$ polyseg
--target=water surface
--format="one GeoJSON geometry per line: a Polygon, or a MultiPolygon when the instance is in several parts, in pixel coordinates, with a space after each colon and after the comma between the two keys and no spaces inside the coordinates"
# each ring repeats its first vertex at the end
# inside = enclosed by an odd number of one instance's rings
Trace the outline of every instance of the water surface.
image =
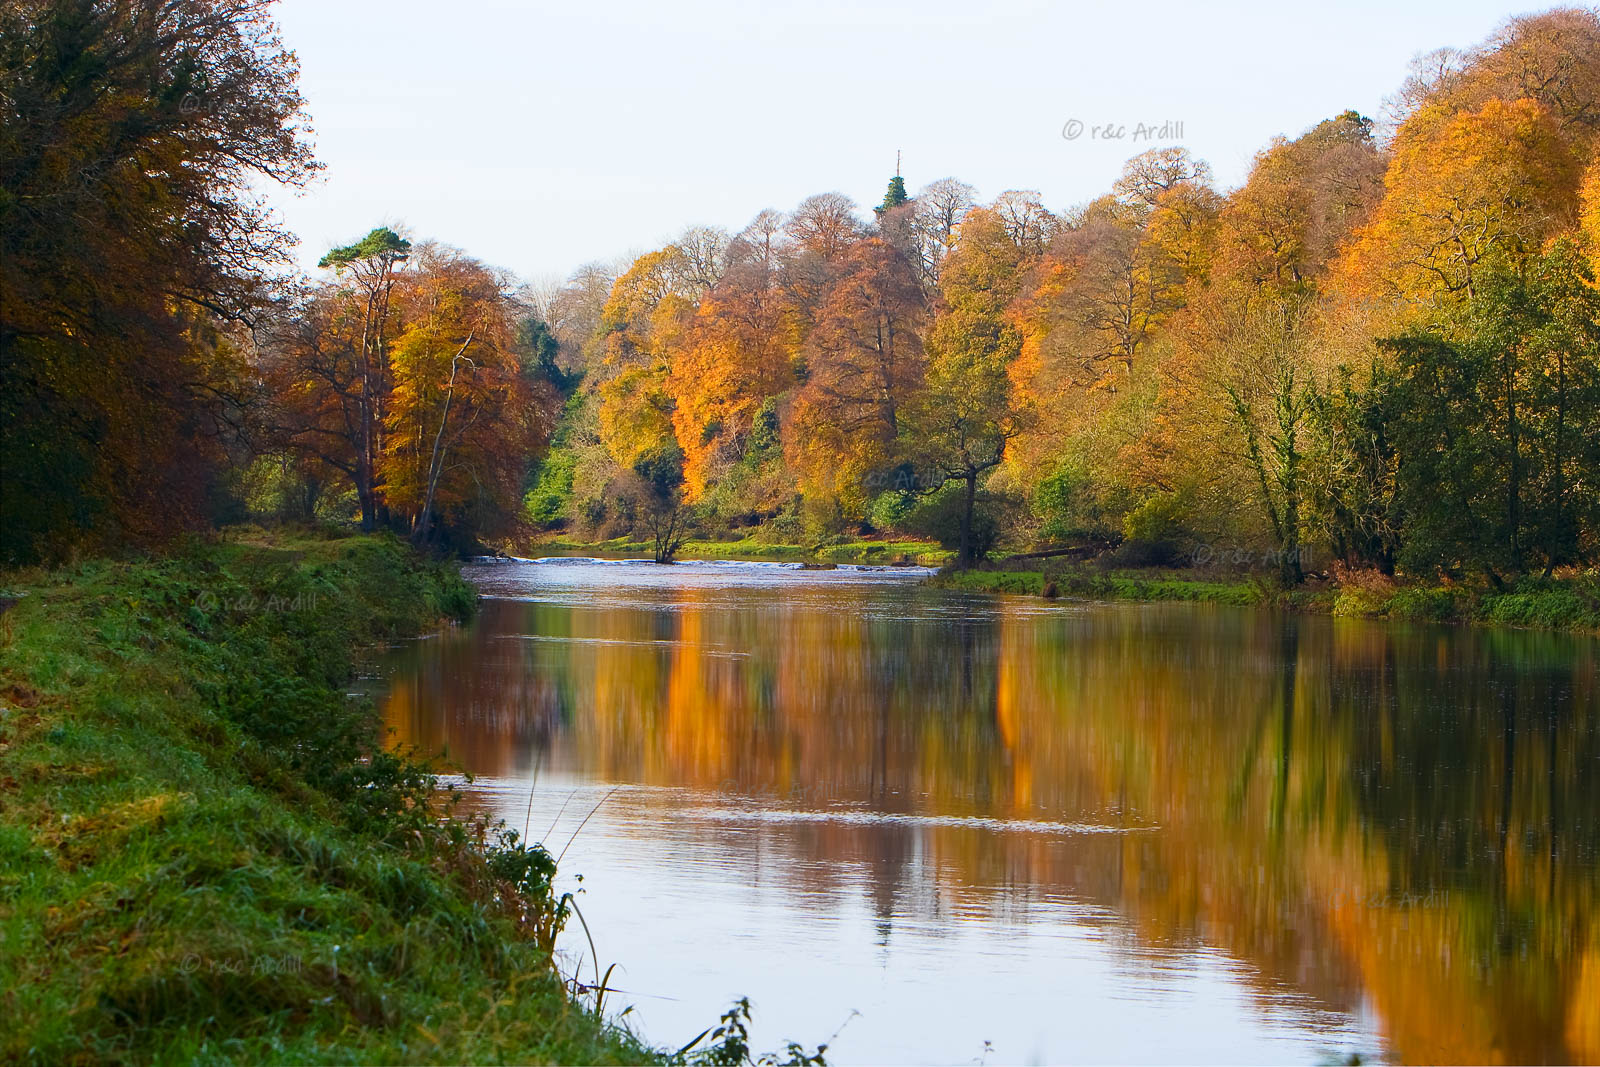
{"type": "MultiPolygon", "coordinates": [[[[470,802],[562,850],[562,886],[582,889],[581,906],[632,1025],[661,1046],[688,1041],[741,994],[755,1002],[757,1049],[830,1040],[830,1062],[1155,1062],[1600,1062],[1600,704],[1594,639],[1535,633],[1390,625],[1194,605],[1096,605],[932,591],[901,569],[806,571],[783,565],[547,562],[469,567],[488,598],[474,625],[401,648],[385,659],[383,709],[397,741],[447,755],[473,776],[470,802]]],[[[565,969],[594,967],[577,923],[564,938],[565,969]]]]}

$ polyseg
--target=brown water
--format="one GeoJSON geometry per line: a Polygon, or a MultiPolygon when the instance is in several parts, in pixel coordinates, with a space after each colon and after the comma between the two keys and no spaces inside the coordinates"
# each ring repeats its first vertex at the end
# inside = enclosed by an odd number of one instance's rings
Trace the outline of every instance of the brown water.
{"type": "MultiPolygon", "coordinates": [[[[386,659],[383,705],[397,741],[448,754],[475,777],[471,801],[563,849],[562,886],[577,889],[604,967],[616,961],[614,1004],[649,1041],[676,1047],[710,1024],[735,996],[751,996],[757,1049],[830,1039],[833,1062],[1151,1062],[1600,1061],[1600,641],[1562,635],[1402,626],[1190,605],[1096,605],[956,594],[921,587],[904,571],[803,572],[775,566],[560,563],[476,565],[467,571],[489,597],[473,626],[396,650],[386,659]]],[[[564,938],[565,969],[593,967],[576,922],[564,938]]]]}

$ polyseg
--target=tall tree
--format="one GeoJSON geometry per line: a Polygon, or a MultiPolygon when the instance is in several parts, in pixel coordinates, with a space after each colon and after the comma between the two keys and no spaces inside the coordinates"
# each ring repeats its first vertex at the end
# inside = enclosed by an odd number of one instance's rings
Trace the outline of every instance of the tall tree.
{"type": "Polygon", "coordinates": [[[944,178],[931,183],[920,190],[912,203],[912,219],[918,266],[925,282],[932,286],[937,283],[943,259],[954,245],[956,231],[976,202],[976,194],[972,186],[953,178],[944,178]]]}
{"type": "Polygon", "coordinates": [[[957,542],[958,564],[970,567],[980,549],[974,532],[980,481],[1004,461],[1006,445],[1020,433],[1032,412],[1012,395],[1009,368],[1021,351],[1022,337],[1006,313],[1019,288],[1026,254],[1012,239],[1003,219],[993,211],[979,210],[969,215],[962,228],[961,240],[946,261],[940,280],[940,305],[927,337],[927,363],[923,388],[912,400],[906,426],[906,450],[914,460],[925,489],[958,481],[961,491],[957,542]]]}
{"type": "Polygon", "coordinates": [[[1400,299],[1420,310],[1429,301],[1455,302],[1472,296],[1480,265],[1497,255],[1527,256],[1572,220],[1576,208],[1581,169],[1554,116],[1533,98],[1506,102],[1494,98],[1476,110],[1451,114],[1440,105],[1429,105],[1412,115],[1398,135],[1383,197],[1370,222],[1358,231],[1340,268],[1342,289],[1373,299],[1400,299]]]}
{"type": "Polygon", "coordinates": [[[410,243],[387,227],[377,227],[358,242],[330,250],[318,264],[349,284],[347,300],[354,305],[359,324],[359,336],[355,348],[359,389],[357,394],[355,478],[364,529],[371,529],[386,517],[379,476],[389,393],[389,317],[398,272],[410,255],[410,243]]]}
{"type": "Polygon", "coordinates": [[[856,510],[866,501],[866,475],[889,460],[900,430],[900,406],[920,386],[923,360],[921,334],[927,314],[927,301],[911,265],[884,241],[875,238],[859,242],[843,256],[839,277],[829,290],[803,348],[805,380],[795,395],[787,451],[811,491],[837,497],[856,510]]]}
{"type": "Polygon", "coordinates": [[[1219,382],[1227,397],[1236,441],[1255,483],[1259,505],[1268,522],[1280,581],[1286,587],[1298,586],[1304,579],[1302,548],[1305,519],[1307,434],[1315,395],[1306,379],[1299,347],[1304,344],[1305,302],[1278,299],[1263,293],[1231,333],[1233,346],[1219,382]]]}
{"type": "Polygon", "coordinates": [[[264,0],[185,0],[181,3],[19,0],[0,6],[0,376],[0,465],[7,485],[0,495],[0,559],[22,561],[65,552],[76,542],[158,537],[205,520],[208,488],[214,484],[249,393],[238,379],[240,342],[216,324],[250,321],[262,307],[268,272],[287,263],[288,235],[276,228],[252,188],[259,179],[302,184],[314,173],[293,54],[283,48],[264,0]]]}
{"type": "Polygon", "coordinates": [[[1436,324],[1383,342],[1393,361],[1393,435],[1399,460],[1399,494],[1406,519],[1401,559],[1413,569],[1456,571],[1481,568],[1495,581],[1540,564],[1547,570],[1594,553],[1600,520],[1593,474],[1600,464],[1600,306],[1588,266],[1568,241],[1521,265],[1502,258],[1484,266],[1471,301],[1436,324]]]}
{"type": "Polygon", "coordinates": [[[386,439],[382,470],[386,505],[403,516],[418,543],[437,536],[436,517],[458,538],[469,538],[514,510],[531,460],[548,438],[555,405],[554,392],[542,376],[525,367],[515,345],[516,311],[507,278],[455,250],[427,244],[418,250],[417,261],[402,292],[404,329],[394,342],[391,396],[386,403],[386,439]]]}

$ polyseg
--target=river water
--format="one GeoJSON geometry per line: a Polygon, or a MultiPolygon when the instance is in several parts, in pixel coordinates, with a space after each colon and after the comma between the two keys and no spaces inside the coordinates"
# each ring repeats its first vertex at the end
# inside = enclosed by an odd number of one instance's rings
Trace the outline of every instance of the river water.
{"type": "MultiPolygon", "coordinates": [[[[892,569],[807,571],[782,565],[565,561],[476,564],[466,571],[487,597],[474,624],[396,649],[383,659],[381,705],[396,743],[439,754],[472,776],[468,802],[564,853],[559,886],[576,891],[603,969],[616,962],[608,1007],[655,1045],[682,1045],[741,995],[754,1002],[753,1047],[828,1041],[830,1063],[1056,1063],[1600,1062],[1600,640],[1566,635],[1386,624],[1197,605],[1106,605],[952,593],[920,586],[921,572],[892,569]]],[[[575,920],[562,940],[563,969],[593,975],[589,943],[575,920]]]]}

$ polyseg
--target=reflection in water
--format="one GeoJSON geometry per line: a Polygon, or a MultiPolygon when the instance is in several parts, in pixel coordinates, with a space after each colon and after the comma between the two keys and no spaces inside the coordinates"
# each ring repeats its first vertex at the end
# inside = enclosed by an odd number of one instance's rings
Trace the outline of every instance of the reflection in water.
{"type": "Polygon", "coordinates": [[[580,832],[563,867],[585,874],[585,910],[652,1040],[686,1040],[740,992],[756,1000],[758,1038],[823,1040],[856,1008],[834,1051],[844,1060],[973,1060],[991,1040],[998,1060],[1304,1061],[1359,1055],[1405,1061],[1600,1062],[1600,747],[1595,640],[1555,635],[1399,626],[1198,607],[1060,605],[929,591],[889,572],[803,572],[757,567],[515,564],[473,569],[493,598],[475,625],[393,653],[384,710],[399,742],[438,752],[478,777],[476,801],[559,846],[609,789],[621,787],[580,832]]]}

